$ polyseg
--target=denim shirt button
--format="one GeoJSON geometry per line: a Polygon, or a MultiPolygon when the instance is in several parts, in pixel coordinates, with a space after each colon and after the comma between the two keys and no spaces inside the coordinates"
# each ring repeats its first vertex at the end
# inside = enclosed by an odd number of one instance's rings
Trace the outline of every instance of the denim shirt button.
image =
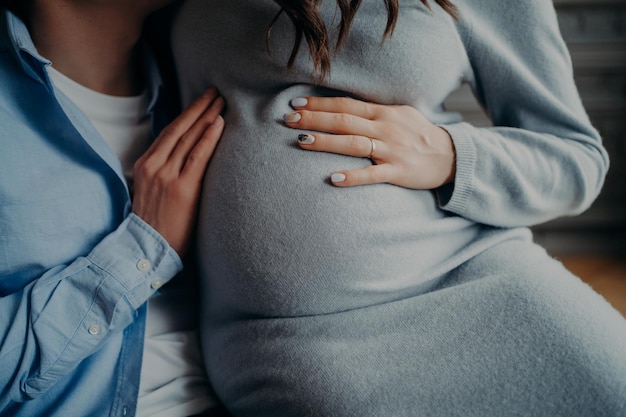
{"type": "Polygon", "coordinates": [[[88,332],[92,335],[96,335],[100,334],[101,330],[100,326],[97,324],[91,324],[88,329],[88,332]]]}
{"type": "Polygon", "coordinates": [[[141,272],[148,272],[151,268],[151,262],[147,259],[143,258],[145,259],[140,259],[137,263],[136,268],[141,272]]]}
{"type": "Polygon", "coordinates": [[[150,285],[152,289],[157,290],[161,288],[164,284],[163,280],[160,278],[156,278],[158,279],[153,280],[150,285]]]}

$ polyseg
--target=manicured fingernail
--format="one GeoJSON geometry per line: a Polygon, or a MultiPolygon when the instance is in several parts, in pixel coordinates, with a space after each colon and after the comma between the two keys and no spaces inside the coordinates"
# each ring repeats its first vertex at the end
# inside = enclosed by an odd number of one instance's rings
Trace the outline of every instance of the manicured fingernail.
{"type": "Polygon", "coordinates": [[[302,97],[298,97],[291,100],[291,102],[290,102],[293,107],[303,107],[307,105],[308,104],[308,100],[307,99],[302,97]]]}
{"type": "Polygon", "coordinates": [[[315,138],[313,135],[307,134],[300,134],[298,137],[298,142],[302,144],[306,144],[307,145],[312,144],[315,142],[315,138]]]}
{"type": "Polygon", "coordinates": [[[345,181],[346,179],[346,175],[341,173],[333,173],[331,176],[331,182],[336,183],[340,183],[345,181]]]}
{"type": "Polygon", "coordinates": [[[290,112],[292,113],[288,113],[284,114],[283,119],[286,122],[291,123],[298,122],[301,118],[301,117],[300,113],[294,112],[290,112]]]}

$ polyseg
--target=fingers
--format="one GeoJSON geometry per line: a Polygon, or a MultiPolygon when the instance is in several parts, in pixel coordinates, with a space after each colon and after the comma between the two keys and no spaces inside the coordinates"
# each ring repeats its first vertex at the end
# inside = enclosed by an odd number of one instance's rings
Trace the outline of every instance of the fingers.
{"type": "Polygon", "coordinates": [[[344,113],[349,114],[366,119],[373,120],[377,116],[380,106],[376,104],[354,99],[347,97],[299,97],[291,100],[292,107],[297,110],[303,110],[332,113],[344,113]]]}
{"type": "Polygon", "coordinates": [[[394,175],[394,167],[390,164],[383,164],[379,165],[374,165],[355,170],[339,171],[332,174],[330,178],[333,185],[340,187],[347,187],[383,183],[390,182],[394,175]]]}
{"type": "Polygon", "coordinates": [[[298,111],[285,114],[283,118],[287,126],[298,129],[311,130],[344,135],[353,134],[365,136],[375,136],[375,126],[372,121],[365,118],[348,113],[340,113],[306,110],[298,110],[298,111]]]}
{"type": "Polygon", "coordinates": [[[162,164],[170,155],[182,136],[190,130],[215,103],[221,101],[223,107],[223,101],[215,88],[211,87],[201,96],[195,101],[164,129],[142,158],[144,159],[149,158],[155,159],[154,163],[158,165],[162,164]]]}
{"type": "Polygon", "coordinates": [[[215,122],[225,106],[223,98],[217,95],[217,91],[213,87],[191,105],[176,119],[166,127],[149,149],[137,162],[135,167],[140,168],[149,175],[158,171],[166,170],[173,176],[179,176],[192,150],[201,139],[209,127],[215,122]]]}
{"type": "Polygon", "coordinates": [[[384,159],[387,152],[388,145],[381,141],[358,135],[333,135],[317,133],[313,134],[308,133],[298,135],[298,143],[300,147],[307,150],[333,153],[356,157],[371,158],[375,160],[384,159]]]}
{"type": "Polygon", "coordinates": [[[200,181],[203,175],[207,165],[215,149],[223,131],[224,125],[224,119],[218,115],[214,122],[207,128],[199,140],[191,150],[185,160],[184,166],[180,177],[193,179],[200,181]]]}
{"type": "MultiPolygon", "coordinates": [[[[315,151],[327,152],[356,157],[371,158],[374,162],[383,161],[388,150],[387,146],[384,142],[362,136],[350,135],[302,134],[298,137],[298,144],[304,149],[315,151]]],[[[344,187],[391,182],[394,177],[395,168],[392,164],[386,163],[382,163],[379,165],[374,165],[356,170],[339,171],[332,174],[330,179],[333,184],[337,186],[344,187]]]]}
{"type": "MultiPolygon", "coordinates": [[[[186,164],[189,158],[197,145],[201,142],[207,142],[206,134],[214,124],[219,122],[220,126],[223,125],[223,119],[219,116],[224,107],[224,101],[222,97],[217,97],[212,103],[181,138],[175,145],[168,162],[171,164],[173,169],[180,172],[186,164]]],[[[217,142],[218,136],[215,140],[215,145],[217,142]]],[[[209,138],[213,139],[212,134],[209,138]]]]}

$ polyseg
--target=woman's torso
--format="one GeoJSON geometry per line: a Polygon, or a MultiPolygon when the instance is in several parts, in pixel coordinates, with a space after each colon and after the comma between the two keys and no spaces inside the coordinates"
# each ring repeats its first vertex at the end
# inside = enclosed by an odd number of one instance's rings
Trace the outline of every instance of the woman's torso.
{"type": "MultiPolygon", "coordinates": [[[[363,2],[343,48],[333,57],[331,73],[319,87],[304,42],[292,70],[285,68],[295,39],[292,23],[283,13],[275,23],[266,49],[266,30],[280,8],[271,0],[248,2],[228,0],[187,0],[174,27],[174,47],[185,105],[210,85],[216,85],[227,101],[226,129],[206,175],[199,227],[199,252],[210,304],[215,315],[295,316],[335,312],[400,299],[427,291],[436,279],[496,241],[504,239],[506,234],[440,210],[434,192],[410,190],[386,184],[345,189],[333,187],[327,179],[332,171],[367,166],[370,160],[301,150],[295,144],[298,132],[284,126],[281,115],[290,110],[289,99],[305,95],[348,95],[379,103],[413,105],[434,123],[449,123],[459,119],[458,115],[446,112],[441,103],[472,73],[461,38],[451,17],[435,6],[431,12],[418,1],[400,0],[399,20],[393,36],[381,43],[387,16],[384,2],[363,2]]],[[[328,27],[333,27],[339,16],[334,1],[323,1],[322,10],[328,27]]]]}

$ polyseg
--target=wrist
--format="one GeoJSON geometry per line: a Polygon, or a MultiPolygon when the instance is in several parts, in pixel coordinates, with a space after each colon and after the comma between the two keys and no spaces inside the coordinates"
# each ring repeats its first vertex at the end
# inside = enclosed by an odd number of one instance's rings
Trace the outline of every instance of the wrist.
{"type": "Polygon", "coordinates": [[[451,136],[447,130],[440,126],[434,125],[436,142],[440,150],[442,157],[442,176],[444,179],[441,185],[449,184],[454,182],[456,174],[456,149],[451,136]]]}

